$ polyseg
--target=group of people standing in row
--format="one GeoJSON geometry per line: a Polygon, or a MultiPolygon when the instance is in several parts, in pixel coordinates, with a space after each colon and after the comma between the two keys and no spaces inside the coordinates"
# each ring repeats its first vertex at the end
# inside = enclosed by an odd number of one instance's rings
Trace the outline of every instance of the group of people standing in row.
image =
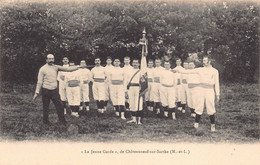
{"type": "Polygon", "coordinates": [[[217,70],[211,66],[211,60],[208,56],[203,58],[203,67],[195,68],[194,61],[184,61],[182,66],[182,62],[180,58],[176,58],[176,67],[172,69],[169,61],[164,61],[163,66],[161,59],[148,60],[147,68],[145,68],[148,78],[148,88],[144,97],[140,97],[140,79],[142,75],[139,68],[140,64],[138,59],[132,59],[132,66],[130,57],[124,57],[124,66],[120,68],[120,58],[115,58],[107,57],[105,67],[102,66],[100,58],[95,58],[95,67],[89,70],[86,65],[86,61],[82,60],[79,66],[75,66],[74,62],[70,61],[67,57],[62,58],[63,66],[54,65],[54,55],[48,54],[46,60],[47,64],[42,67],[39,72],[37,85],[34,100],[38,95],[42,87],[43,115],[43,122],[49,124],[48,116],[49,104],[50,100],[52,100],[56,108],[61,123],[66,123],[64,115],[67,113],[67,102],[70,107],[72,116],[79,117],[79,111],[89,111],[89,83],[92,82],[92,87],[93,97],[97,105],[97,111],[101,114],[105,113],[108,101],[111,100],[115,111],[116,116],[120,116],[122,120],[126,120],[125,115],[125,111],[130,111],[132,119],[126,123],[142,124],[143,112],[143,104],[145,100],[148,111],[152,111],[162,118],[169,118],[175,120],[176,118],[175,112],[178,110],[185,114],[187,105],[191,112],[191,116],[195,118],[194,128],[198,128],[200,119],[205,105],[211,122],[211,131],[215,131],[215,97],[218,102],[220,97],[219,82],[219,74],[217,70]]]}

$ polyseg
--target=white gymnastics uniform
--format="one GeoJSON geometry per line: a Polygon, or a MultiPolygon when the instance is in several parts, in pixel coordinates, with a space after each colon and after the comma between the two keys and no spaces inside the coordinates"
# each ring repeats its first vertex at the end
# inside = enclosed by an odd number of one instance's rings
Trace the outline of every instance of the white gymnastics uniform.
{"type": "Polygon", "coordinates": [[[161,84],[160,83],[160,76],[161,74],[164,70],[164,68],[160,66],[161,67],[155,67],[153,71],[153,80],[152,91],[153,101],[156,102],[160,102],[160,88],[161,84]]]}
{"type": "Polygon", "coordinates": [[[152,91],[153,83],[153,76],[154,68],[146,68],[148,77],[148,87],[147,91],[145,95],[145,101],[153,101],[152,91]]]}
{"type": "MultiPolygon", "coordinates": [[[[66,75],[68,72],[59,71],[58,74],[57,79],[59,82],[59,94],[62,102],[63,101],[67,101],[66,90],[66,84],[65,79],[66,75]]],[[[69,65],[62,65],[65,67],[69,67],[69,65]]]]}
{"type": "Polygon", "coordinates": [[[188,83],[188,91],[187,100],[189,108],[191,108],[195,109],[197,101],[198,98],[197,98],[200,94],[200,90],[199,86],[200,84],[199,75],[197,74],[187,74],[188,78],[187,76],[188,80],[187,79],[188,83]]]}
{"type": "Polygon", "coordinates": [[[125,104],[125,85],[124,81],[125,79],[124,72],[123,68],[117,67],[113,67],[111,70],[111,71],[108,76],[108,78],[110,86],[110,95],[113,105],[116,106],[120,105],[124,106],[125,104]]]}
{"type": "Polygon", "coordinates": [[[81,69],[79,69],[78,72],[79,77],[80,81],[81,98],[81,102],[88,102],[90,101],[89,96],[89,83],[91,79],[91,73],[89,69],[85,68],[81,69]]]}
{"type": "Polygon", "coordinates": [[[181,74],[181,87],[182,85],[181,89],[181,93],[180,91],[181,97],[181,104],[189,104],[190,95],[188,87],[188,76],[190,75],[186,74],[181,74]]]}
{"type": "MultiPolygon", "coordinates": [[[[124,74],[126,77],[130,77],[130,73],[132,72],[133,68],[131,65],[125,65],[123,68],[124,74]]],[[[126,87],[129,82],[128,81],[130,80],[125,80],[125,91],[127,91],[126,87]]],[[[129,103],[129,100],[127,99],[124,100],[129,103]]]]}
{"type": "Polygon", "coordinates": [[[129,84],[128,97],[129,95],[129,105],[130,111],[135,112],[139,111],[138,110],[138,103],[140,112],[143,108],[143,97],[140,97],[139,99],[139,94],[140,90],[139,83],[141,75],[141,73],[139,69],[132,69],[128,76],[127,77],[127,81],[128,83],[133,76],[133,78],[129,84]],[[136,75],[135,73],[138,71],[138,72],[136,75]],[[133,75],[134,75],[135,75],[134,78],[133,75]],[[138,102],[139,100],[139,104],[138,102]]]}
{"type": "Polygon", "coordinates": [[[65,80],[67,85],[66,87],[66,91],[68,102],[69,105],[72,106],[79,106],[80,104],[80,81],[78,73],[78,69],[77,71],[69,72],[66,74],[66,76],[65,80]]]}
{"type": "Polygon", "coordinates": [[[175,92],[176,82],[174,74],[171,70],[168,70],[164,69],[161,73],[160,79],[161,81],[160,86],[161,84],[160,91],[160,97],[163,108],[164,107],[174,108],[175,106],[175,92]]]}
{"type": "MultiPolygon", "coordinates": [[[[182,82],[181,77],[181,73],[174,73],[176,78],[176,84],[177,82],[176,89],[176,102],[181,102],[181,92],[183,91],[182,89],[182,85],[180,84],[182,84],[181,80],[182,82]]],[[[177,66],[172,70],[177,71],[183,70],[185,69],[181,66],[177,66]]]]}
{"type": "Polygon", "coordinates": [[[209,67],[204,67],[195,69],[199,74],[200,82],[199,91],[195,97],[197,97],[196,101],[197,101],[195,108],[195,112],[200,115],[203,113],[204,105],[205,103],[207,112],[208,115],[214,115],[216,111],[215,108],[215,95],[219,95],[220,94],[219,83],[219,73],[216,69],[211,66],[209,67]]]}
{"type": "Polygon", "coordinates": [[[100,66],[94,66],[96,67],[92,68],[91,73],[91,79],[93,80],[93,84],[92,88],[94,100],[99,101],[104,101],[105,99],[105,86],[106,76],[104,67],[100,66]]]}
{"type": "MultiPolygon", "coordinates": [[[[109,87],[110,89],[110,85],[107,80],[105,83],[105,100],[108,101],[110,97],[110,90],[109,87]]],[[[111,71],[112,68],[113,70],[114,66],[113,65],[109,65],[108,67],[108,65],[104,67],[105,69],[105,73],[107,77],[111,71]]]]}

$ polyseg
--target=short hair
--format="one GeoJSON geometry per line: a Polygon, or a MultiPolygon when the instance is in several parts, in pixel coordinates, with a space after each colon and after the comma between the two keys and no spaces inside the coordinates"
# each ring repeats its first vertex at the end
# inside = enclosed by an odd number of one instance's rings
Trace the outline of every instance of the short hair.
{"type": "Polygon", "coordinates": [[[207,55],[206,55],[202,57],[204,58],[208,58],[209,61],[213,61],[213,58],[211,56],[207,55]]]}
{"type": "Polygon", "coordinates": [[[165,61],[163,62],[165,63],[169,63],[171,62],[167,60],[165,61]]]}
{"type": "Polygon", "coordinates": [[[100,57],[95,57],[95,61],[97,59],[100,59],[100,57]]]}
{"type": "Polygon", "coordinates": [[[125,56],[124,59],[130,59],[130,57],[129,56],[125,56]]]}
{"type": "Polygon", "coordinates": [[[181,61],[182,61],[181,58],[176,58],[176,61],[180,60],[181,61]]]}
{"type": "Polygon", "coordinates": [[[160,60],[161,62],[161,59],[160,58],[156,58],[155,61],[160,60]]]}
{"type": "Polygon", "coordinates": [[[139,59],[135,58],[131,61],[138,61],[139,63],[139,59]]]}
{"type": "Polygon", "coordinates": [[[107,56],[106,60],[107,59],[108,61],[108,59],[112,60],[112,57],[111,56],[107,56]]]}
{"type": "Polygon", "coordinates": [[[54,55],[52,54],[47,54],[46,57],[47,60],[48,56],[53,56],[54,58],[54,55]]]}
{"type": "Polygon", "coordinates": [[[182,63],[189,63],[188,60],[186,60],[182,63]]]}
{"type": "Polygon", "coordinates": [[[85,62],[86,64],[86,60],[82,60],[79,62],[85,62]]]}
{"type": "Polygon", "coordinates": [[[115,60],[119,60],[120,62],[120,59],[118,58],[114,58],[114,62],[115,60]]]}
{"type": "Polygon", "coordinates": [[[68,63],[75,63],[73,60],[68,63]]]}
{"type": "Polygon", "coordinates": [[[151,59],[148,59],[148,63],[151,62],[155,62],[151,59]]]}

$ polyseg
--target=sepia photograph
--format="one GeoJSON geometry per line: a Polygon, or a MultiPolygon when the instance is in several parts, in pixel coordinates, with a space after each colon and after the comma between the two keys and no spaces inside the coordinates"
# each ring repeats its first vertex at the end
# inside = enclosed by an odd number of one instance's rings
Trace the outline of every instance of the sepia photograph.
{"type": "Polygon", "coordinates": [[[259,19],[260,5],[259,1],[233,0],[199,0],[195,1],[175,0],[129,0],[123,1],[107,0],[0,0],[0,141],[0,164],[64,164],[182,164],[206,165],[225,164],[259,164],[260,160],[259,69],[259,19]]]}

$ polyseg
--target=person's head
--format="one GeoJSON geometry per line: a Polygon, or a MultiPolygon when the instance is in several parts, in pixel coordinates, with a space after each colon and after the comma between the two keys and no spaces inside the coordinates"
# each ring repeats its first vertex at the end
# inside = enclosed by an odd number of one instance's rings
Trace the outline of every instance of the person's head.
{"type": "Polygon", "coordinates": [[[211,65],[211,63],[212,59],[210,57],[206,56],[204,56],[203,59],[203,66],[207,66],[206,67],[210,65],[211,65]]]}
{"type": "Polygon", "coordinates": [[[183,67],[186,69],[190,68],[189,67],[188,62],[186,61],[183,62],[183,67]]]}
{"type": "Polygon", "coordinates": [[[132,64],[134,68],[134,69],[138,69],[140,64],[139,65],[139,60],[137,59],[133,59],[132,64]]]}
{"type": "Polygon", "coordinates": [[[63,65],[68,65],[69,61],[68,57],[63,57],[62,61],[63,65]]]}
{"type": "Polygon", "coordinates": [[[130,63],[130,57],[126,56],[125,58],[124,56],[124,63],[125,65],[129,65],[130,63]]]}
{"type": "Polygon", "coordinates": [[[70,61],[69,64],[69,66],[75,66],[75,65],[74,61],[70,61]]]}
{"type": "Polygon", "coordinates": [[[49,65],[53,65],[54,63],[54,55],[52,54],[48,54],[46,57],[46,63],[49,65]]]}
{"type": "Polygon", "coordinates": [[[169,70],[171,66],[169,61],[165,61],[164,64],[165,69],[168,70],[169,70]]]}
{"type": "Polygon", "coordinates": [[[96,66],[100,66],[101,62],[100,58],[98,57],[96,58],[95,59],[95,64],[96,66]]]}
{"type": "Polygon", "coordinates": [[[81,60],[80,62],[80,66],[83,67],[87,66],[86,65],[86,61],[85,60],[81,60]]]}
{"type": "Polygon", "coordinates": [[[189,69],[194,69],[195,67],[195,65],[193,61],[191,62],[189,62],[188,65],[189,69]]]}
{"type": "Polygon", "coordinates": [[[160,67],[161,65],[161,59],[157,58],[155,61],[155,65],[156,67],[160,67]]]}
{"type": "Polygon", "coordinates": [[[111,65],[112,61],[112,59],[109,55],[106,60],[107,65],[111,65]]]}
{"type": "Polygon", "coordinates": [[[148,62],[148,68],[153,68],[154,64],[153,60],[151,59],[149,59],[148,62]]]}
{"type": "Polygon", "coordinates": [[[182,61],[181,60],[180,58],[176,58],[176,64],[177,66],[181,66],[182,61]]]}
{"type": "Polygon", "coordinates": [[[114,61],[114,66],[116,67],[120,67],[120,62],[119,58],[115,58],[114,61]]]}

